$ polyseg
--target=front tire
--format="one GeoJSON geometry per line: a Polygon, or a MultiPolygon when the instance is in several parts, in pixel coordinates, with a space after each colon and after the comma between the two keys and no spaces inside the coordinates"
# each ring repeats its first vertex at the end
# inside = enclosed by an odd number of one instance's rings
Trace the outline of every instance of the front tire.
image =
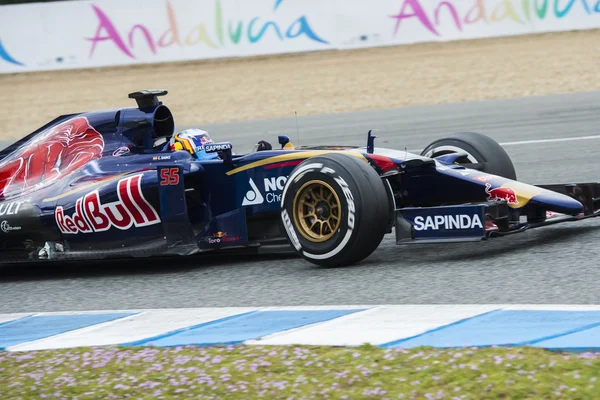
{"type": "Polygon", "coordinates": [[[434,141],[421,152],[422,156],[433,158],[442,155],[459,152],[463,152],[467,154],[467,159],[459,163],[465,165],[465,167],[470,168],[469,164],[476,164],[481,165],[478,170],[491,174],[504,177],[513,180],[517,179],[515,170],[512,161],[504,149],[493,139],[483,134],[472,132],[458,132],[434,141]]]}
{"type": "Polygon", "coordinates": [[[332,267],[351,265],[360,261],[368,256],[378,247],[386,232],[389,216],[388,198],[382,179],[366,160],[352,155],[334,153],[307,159],[296,167],[289,176],[283,191],[281,205],[281,218],[285,234],[297,253],[310,262],[321,266],[332,267]]]}

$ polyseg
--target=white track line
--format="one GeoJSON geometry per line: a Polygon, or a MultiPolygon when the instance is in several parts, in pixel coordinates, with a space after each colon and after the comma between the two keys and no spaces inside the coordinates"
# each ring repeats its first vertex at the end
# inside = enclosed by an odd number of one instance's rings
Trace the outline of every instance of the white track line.
{"type": "Polygon", "coordinates": [[[547,143],[562,142],[574,141],[589,140],[600,139],[600,135],[593,135],[595,136],[590,136],[574,137],[566,138],[544,139],[534,140],[520,141],[500,143],[501,146],[524,145],[531,144],[547,143]]]}
{"type": "MultiPolygon", "coordinates": [[[[575,137],[565,138],[545,139],[533,140],[519,141],[498,143],[502,146],[513,146],[522,145],[537,144],[548,143],[565,142],[574,141],[593,140],[600,139],[600,135],[595,135],[593,136],[589,136],[575,137]]],[[[415,154],[419,154],[425,149],[414,149],[410,150],[407,150],[407,152],[415,154]]]]}

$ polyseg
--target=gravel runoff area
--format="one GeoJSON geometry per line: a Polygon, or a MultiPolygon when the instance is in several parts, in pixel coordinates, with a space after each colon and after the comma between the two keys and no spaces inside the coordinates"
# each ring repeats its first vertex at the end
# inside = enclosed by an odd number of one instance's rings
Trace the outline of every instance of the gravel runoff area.
{"type": "Polygon", "coordinates": [[[600,82],[597,78],[597,68],[600,62],[600,30],[509,37],[492,39],[420,44],[348,51],[333,51],[236,60],[224,60],[144,65],[125,67],[0,75],[0,85],[5,96],[0,139],[20,138],[60,114],[133,105],[126,93],[145,88],[165,88],[169,90],[168,102],[179,125],[258,119],[286,116],[343,112],[365,109],[390,108],[414,105],[445,103],[599,90],[600,82]]]}
{"type": "Polygon", "coordinates": [[[54,351],[0,353],[0,393],[3,399],[31,398],[66,399],[178,399],[183,398],[212,399],[396,399],[596,399],[600,389],[600,353],[584,353],[578,354],[556,353],[536,348],[437,349],[425,348],[406,350],[398,348],[381,349],[366,345],[358,348],[290,346],[261,347],[229,346],[225,347],[125,348],[83,348],[54,351]]]}

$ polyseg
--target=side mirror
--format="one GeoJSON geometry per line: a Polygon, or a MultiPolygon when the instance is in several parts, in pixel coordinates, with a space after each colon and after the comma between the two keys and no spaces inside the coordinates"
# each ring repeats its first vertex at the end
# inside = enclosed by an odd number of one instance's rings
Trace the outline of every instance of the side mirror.
{"type": "Polygon", "coordinates": [[[232,164],[232,144],[228,142],[223,142],[221,143],[211,143],[204,145],[204,149],[206,153],[219,153],[219,157],[224,160],[224,162],[228,164],[232,164]]]}

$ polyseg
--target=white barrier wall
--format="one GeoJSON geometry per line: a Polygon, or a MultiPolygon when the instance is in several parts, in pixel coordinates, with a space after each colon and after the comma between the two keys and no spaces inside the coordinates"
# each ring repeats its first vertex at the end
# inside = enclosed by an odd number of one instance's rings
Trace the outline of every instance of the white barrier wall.
{"type": "Polygon", "coordinates": [[[25,4],[0,7],[0,73],[106,66],[299,52],[401,44],[429,41],[444,41],[556,31],[600,28],[600,0],[99,0],[25,4]]]}

